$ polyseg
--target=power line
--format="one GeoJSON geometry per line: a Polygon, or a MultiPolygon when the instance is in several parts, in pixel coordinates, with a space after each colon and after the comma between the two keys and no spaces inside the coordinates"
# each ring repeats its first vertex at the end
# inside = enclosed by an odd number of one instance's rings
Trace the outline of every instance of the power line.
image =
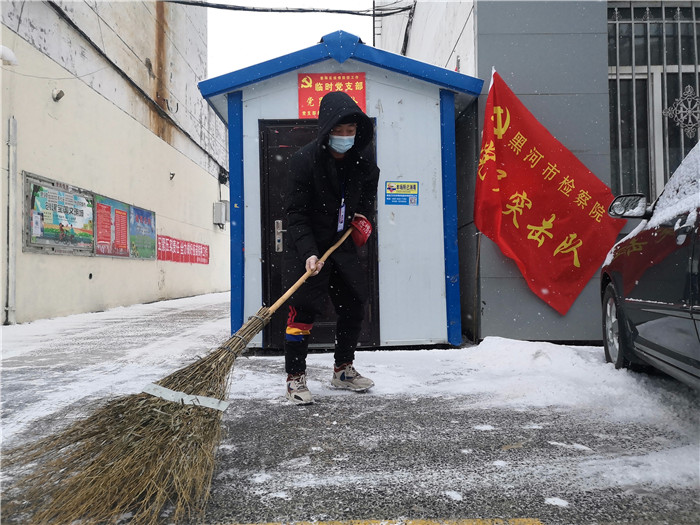
{"type": "Polygon", "coordinates": [[[247,12],[272,13],[310,13],[341,14],[359,16],[372,16],[376,18],[390,16],[411,10],[412,6],[389,8],[384,7],[362,10],[323,9],[311,8],[279,8],[259,7],[241,6],[208,2],[204,1],[180,0],[164,0],[168,3],[180,4],[190,6],[247,12]]]}

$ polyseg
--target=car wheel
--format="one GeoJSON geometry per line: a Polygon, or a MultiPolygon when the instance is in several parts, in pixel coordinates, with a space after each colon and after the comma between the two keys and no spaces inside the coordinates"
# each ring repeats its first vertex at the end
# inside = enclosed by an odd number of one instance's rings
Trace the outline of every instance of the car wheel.
{"type": "Polygon", "coordinates": [[[603,301],[603,324],[604,346],[606,361],[614,364],[616,369],[627,368],[630,366],[630,362],[627,358],[628,346],[628,338],[624,318],[624,314],[620,307],[620,301],[614,286],[609,283],[605,290],[603,301]]]}

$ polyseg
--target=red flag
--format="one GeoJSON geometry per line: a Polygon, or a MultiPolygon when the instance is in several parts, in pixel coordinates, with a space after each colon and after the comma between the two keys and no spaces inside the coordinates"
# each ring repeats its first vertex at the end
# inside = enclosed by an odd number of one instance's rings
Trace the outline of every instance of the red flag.
{"type": "Polygon", "coordinates": [[[504,254],[515,261],[531,290],[563,316],[567,312],[586,284],[598,270],[626,221],[608,217],[606,210],[613,198],[610,189],[593,174],[567,149],[544,128],[516,97],[498,74],[494,71],[487,101],[476,188],[474,217],[477,228],[497,244],[504,254]]]}

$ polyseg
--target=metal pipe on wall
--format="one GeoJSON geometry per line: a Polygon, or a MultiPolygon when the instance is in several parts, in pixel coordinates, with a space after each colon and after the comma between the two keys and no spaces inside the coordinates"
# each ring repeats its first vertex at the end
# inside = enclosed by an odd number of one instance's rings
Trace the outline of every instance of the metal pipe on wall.
{"type": "Polygon", "coordinates": [[[13,115],[8,121],[8,187],[7,210],[8,214],[7,221],[8,228],[7,233],[6,295],[5,315],[4,324],[16,324],[16,318],[15,312],[16,306],[16,265],[17,235],[16,221],[17,199],[17,122],[13,115]]]}

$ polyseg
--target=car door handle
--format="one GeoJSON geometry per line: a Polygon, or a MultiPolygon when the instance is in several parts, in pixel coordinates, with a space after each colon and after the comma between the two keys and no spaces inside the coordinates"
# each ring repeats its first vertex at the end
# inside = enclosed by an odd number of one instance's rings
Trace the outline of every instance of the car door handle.
{"type": "Polygon", "coordinates": [[[692,233],[695,229],[695,224],[689,221],[689,217],[685,217],[685,219],[681,218],[678,219],[674,226],[674,232],[676,239],[676,244],[680,246],[685,242],[687,235],[692,233]],[[689,222],[682,223],[687,220],[689,222]]]}
{"type": "Polygon", "coordinates": [[[685,225],[674,229],[674,233],[676,238],[676,243],[679,247],[684,244],[688,234],[691,234],[694,230],[694,226],[690,225],[685,225]]]}

